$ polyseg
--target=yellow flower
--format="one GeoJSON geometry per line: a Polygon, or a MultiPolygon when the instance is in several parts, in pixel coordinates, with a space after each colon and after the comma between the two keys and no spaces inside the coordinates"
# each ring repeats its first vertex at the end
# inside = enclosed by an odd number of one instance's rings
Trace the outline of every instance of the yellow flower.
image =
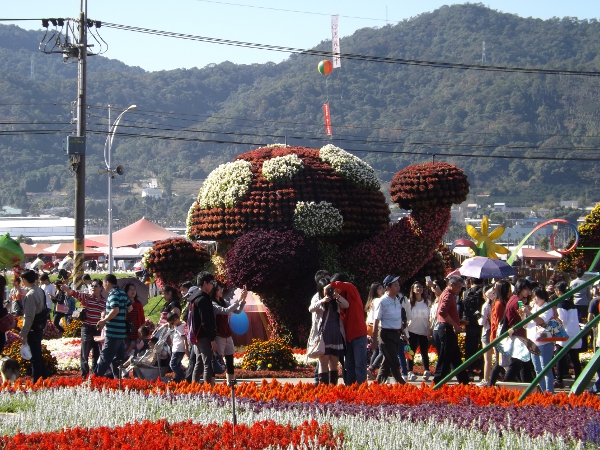
{"type": "Polygon", "coordinates": [[[484,216],[481,224],[481,234],[476,228],[471,225],[467,225],[466,228],[467,233],[476,241],[475,243],[479,251],[476,256],[486,256],[492,259],[498,259],[497,254],[508,254],[509,250],[503,246],[495,243],[493,241],[499,238],[505,231],[505,227],[501,225],[488,234],[489,228],[489,221],[487,216],[484,216]]]}
{"type": "Polygon", "coordinates": [[[272,364],[270,362],[267,367],[270,368],[272,368],[272,364]]]}

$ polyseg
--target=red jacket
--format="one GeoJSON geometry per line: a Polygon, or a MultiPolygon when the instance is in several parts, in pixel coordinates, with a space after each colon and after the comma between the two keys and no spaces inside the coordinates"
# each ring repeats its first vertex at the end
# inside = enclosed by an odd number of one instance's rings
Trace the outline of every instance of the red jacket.
{"type": "Polygon", "coordinates": [[[367,329],[365,320],[362,300],[358,291],[353,284],[345,282],[336,281],[331,283],[331,287],[342,291],[341,295],[349,302],[349,308],[341,310],[342,320],[345,328],[346,340],[349,342],[357,338],[367,335],[367,329]]]}

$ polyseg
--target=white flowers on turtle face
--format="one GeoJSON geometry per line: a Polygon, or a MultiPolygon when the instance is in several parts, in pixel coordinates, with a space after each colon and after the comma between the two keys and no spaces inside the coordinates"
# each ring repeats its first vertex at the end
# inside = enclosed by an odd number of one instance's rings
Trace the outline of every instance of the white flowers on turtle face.
{"type": "Polygon", "coordinates": [[[294,227],[299,230],[303,231],[306,235],[311,237],[318,236],[332,236],[337,234],[341,231],[343,224],[343,217],[337,208],[333,207],[331,203],[321,201],[320,203],[310,202],[297,202],[294,214],[294,227]]]}
{"type": "Polygon", "coordinates": [[[272,182],[281,182],[290,180],[304,168],[304,163],[295,153],[283,156],[275,157],[265,161],[262,167],[262,174],[267,181],[272,182]]]}
{"type": "Polygon", "coordinates": [[[244,196],[247,192],[252,180],[251,162],[241,160],[220,165],[210,173],[199,192],[198,203],[201,209],[206,209],[218,207],[233,207],[236,201],[244,196]]]}
{"type": "Polygon", "coordinates": [[[380,184],[373,168],[359,158],[349,153],[342,149],[331,144],[327,144],[319,150],[319,156],[321,160],[328,163],[333,169],[337,173],[346,179],[353,182],[360,187],[365,189],[376,190],[380,190],[380,184]]]}

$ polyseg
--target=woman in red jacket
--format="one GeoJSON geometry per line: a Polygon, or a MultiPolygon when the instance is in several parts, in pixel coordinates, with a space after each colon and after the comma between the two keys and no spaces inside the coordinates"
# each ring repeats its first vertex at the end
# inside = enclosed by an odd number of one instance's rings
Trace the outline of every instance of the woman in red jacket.
{"type": "Polygon", "coordinates": [[[344,365],[345,377],[344,382],[348,385],[358,382],[360,384],[365,382],[367,378],[367,329],[364,316],[362,300],[358,291],[353,284],[344,281],[343,275],[339,274],[334,274],[331,278],[331,282],[330,286],[334,288],[336,293],[340,295],[348,301],[349,307],[341,311],[346,338],[346,348],[344,365]]]}
{"type": "Polygon", "coordinates": [[[126,283],[123,289],[132,304],[133,308],[127,315],[127,319],[132,323],[132,334],[127,336],[125,343],[126,350],[125,354],[128,355],[133,349],[135,347],[138,336],[138,330],[145,322],[145,316],[142,302],[137,293],[136,288],[133,283],[126,283]]]}

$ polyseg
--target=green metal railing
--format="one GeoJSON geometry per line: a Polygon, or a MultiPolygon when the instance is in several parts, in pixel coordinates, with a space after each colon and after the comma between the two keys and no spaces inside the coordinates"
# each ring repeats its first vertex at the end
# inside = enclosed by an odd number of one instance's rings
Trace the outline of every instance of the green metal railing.
{"type": "MultiPolygon", "coordinates": [[[[551,308],[552,308],[574,294],[593,285],[596,281],[600,281],[600,275],[596,275],[578,286],[574,288],[567,293],[549,303],[541,309],[530,315],[515,325],[512,329],[519,329],[551,308]]],[[[492,342],[480,350],[436,384],[433,389],[438,389],[453,378],[457,374],[468,367],[483,355],[483,354],[497,345],[509,335],[508,330],[499,336],[492,342]]],[[[566,348],[570,348],[577,341],[573,340],[566,348]]],[[[600,258],[600,251],[597,257],[597,259],[600,258]]]]}
{"type": "Polygon", "coordinates": [[[521,401],[525,399],[538,385],[541,380],[545,377],[546,373],[553,369],[554,366],[567,354],[569,350],[591,330],[600,320],[600,315],[597,315],[594,319],[587,323],[583,329],[578,333],[567,343],[562,348],[551,360],[534,379],[528,387],[521,395],[518,400],[521,401]]]}

